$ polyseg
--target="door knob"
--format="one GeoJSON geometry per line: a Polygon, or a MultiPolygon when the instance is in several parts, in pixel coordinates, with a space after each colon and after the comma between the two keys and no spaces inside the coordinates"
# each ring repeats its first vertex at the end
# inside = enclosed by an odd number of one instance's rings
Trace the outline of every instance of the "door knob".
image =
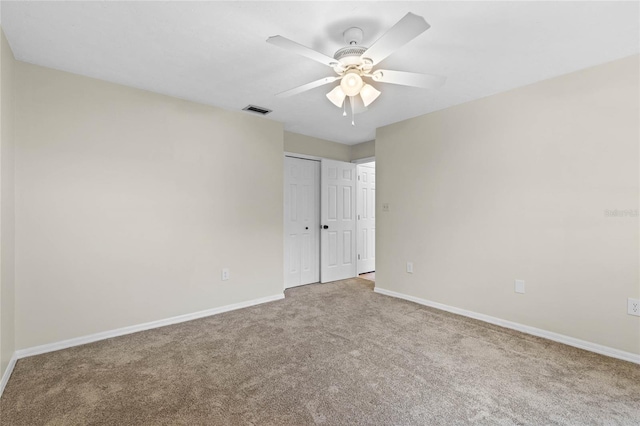
{"type": "Polygon", "coordinates": [[[328,225],[324,225],[323,228],[323,229],[327,229],[330,227],[328,225]]]}

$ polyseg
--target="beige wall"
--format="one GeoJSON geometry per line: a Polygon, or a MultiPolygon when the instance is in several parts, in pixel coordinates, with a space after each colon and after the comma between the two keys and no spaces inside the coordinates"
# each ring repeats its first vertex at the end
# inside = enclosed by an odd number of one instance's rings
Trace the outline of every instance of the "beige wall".
{"type": "Polygon", "coordinates": [[[626,314],[627,297],[639,298],[639,226],[637,217],[605,217],[605,210],[639,209],[639,57],[635,56],[542,82],[381,128],[377,130],[376,153],[378,204],[376,286],[417,297],[551,331],[636,354],[640,354],[640,318],[626,314]],[[526,294],[514,294],[514,279],[526,280],[526,294]],[[406,261],[414,262],[414,274],[405,273],[406,261]],[[382,212],[381,203],[390,203],[390,212],[382,212]]]}
{"type": "Polygon", "coordinates": [[[232,112],[23,63],[16,62],[16,128],[16,345],[20,349],[277,294],[283,293],[283,125],[244,113],[232,112]],[[222,282],[220,277],[222,267],[230,268],[231,280],[222,282]]]}
{"type": "Polygon", "coordinates": [[[351,161],[351,146],[313,137],[284,131],[284,152],[296,153],[348,162],[351,161]]]}
{"type": "Polygon", "coordinates": [[[14,292],[14,171],[13,164],[14,160],[13,147],[14,141],[13,132],[14,110],[13,106],[14,98],[14,58],[4,34],[0,28],[0,140],[0,302],[0,378],[4,374],[15,349],[14,292]]]}
{"type": "Polygon", "coordinates": [[[351,146],[351,161],[356,160],[373,157],[375,156],[375,140],[373,140],[351,146]]]}
{"type": "Polygon", "coordinates": [[[626,297],[639,297],[639,219],[604,217],[606,209],[638,209],[639,154],[638,57],[621,60],[378,129],[377,140],[352,147],[282,131],[282,125],[257,117],[227,111],[14,61],[2,37],[1,254],[0,352],[3,370],[14,349],[13,304],[12,235],[12,118],[13,66],[16,70],[15,134],[16,245],[15,346],[20,349],[276,294],[282,293],[282,151],[287,151],[347,161],[376,155],[379,205],[390,202],[390,212],[378,211],[377,286],[640,354],[640,319],[626,314],[626,297]],[[513,293],[513,279],[527,281],[527,294],[513,293]],[[230,267],[232,280],[220,282],[220,268],[230,267]],[[404,273],[406,260],[414,262],[414,274],[404,273]]]}

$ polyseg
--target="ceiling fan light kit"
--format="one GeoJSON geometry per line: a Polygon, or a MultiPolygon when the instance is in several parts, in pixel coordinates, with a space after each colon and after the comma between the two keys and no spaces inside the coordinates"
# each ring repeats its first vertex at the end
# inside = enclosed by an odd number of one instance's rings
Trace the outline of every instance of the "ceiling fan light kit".
{"type": "Polygon", "coordinates": [[[420,16],[408,13],[384,34],[369,48],[360,45],[363,38],[363,30],[354,26],[343,32],[344,41],[347,46],[336,51],[333,58],[311,49],[278,35],[268,38],[267,42],[302,55],[331,67],[337,76],[327,77],[281,93],[276,96],[282,97],[294,95],[327,84],[340,80],[339,84],[325,95],[333,104],[340,108],[345,108],[345,98],[349,96],[352,112],[352,125],[353,121],[355,97],[359,95],[366,108],[380,96],[381,92],[363,79],[370,79],[374,82],[388,83],[429,89],[433,89],[443,85],[446,78],[438,76],[400,71],[372,69],[379,63],[398,49],[428,29],[430,25],[420,16]]]}
{"type": "Polygon", "coordinates": [[[361,76],[359,71],[355,70],[348,70],[344,75],[341,81],[340,85],[344,93],[348,96],[355,96],[359,94],[361,90],[364,85],[364,82],[361,76]]]}
{"type": "Polygon", "coordinates": [[[338,107],[342,107],[345,99],[347,95],[345,93],[342,89],[341,85],[338,85],[328,93],[326,95],[329,100],[335,105],[338,107]]]}
{"type": "Polygon", "coordinates": [[[377,99],[381,92],[372,86],[368,84],[364,84],[360,92],[360,95],[363,101],[365,107],[368,107],[373,101],[377,99]]]}

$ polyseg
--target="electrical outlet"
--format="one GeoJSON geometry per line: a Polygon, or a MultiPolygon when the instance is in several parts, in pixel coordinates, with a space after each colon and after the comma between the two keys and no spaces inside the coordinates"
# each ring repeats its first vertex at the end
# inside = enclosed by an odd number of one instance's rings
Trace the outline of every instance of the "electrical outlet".
{"type": "Polygon", "coordinates": [[[628,313],[629,315],[640,316],[640,300],[636,299],[628,298],[628,313]]]}
{"type": "Polygon", "coordinates": [[[518,293],[524,294],[525,292],[525,281],[523,280],[515,280],[515,292],[518,293]]]}
{"type": "Polygon", "coordinates": [[[390,204],[388,203],[383,203],[382,206],[382,211],[385,212],[389,212],[390,210],[390,204]]]}
{"type": "Polygon", "coordinates": [[[407,262],[406,267],[406,272],[409,273],[413,273],[413,263],[411,262],[407,262]]]}
{"type": "Polygon", "coordinates": [[[229,268],[223,268],[221,272],[221,280],[229,280],[230,278],[230,272],[229,268]]]}

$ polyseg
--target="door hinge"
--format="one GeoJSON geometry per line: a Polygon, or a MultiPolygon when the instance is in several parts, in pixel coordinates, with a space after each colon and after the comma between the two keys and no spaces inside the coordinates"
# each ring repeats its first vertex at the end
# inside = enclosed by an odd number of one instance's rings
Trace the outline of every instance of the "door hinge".
{"type": "Polygon", "coordinates": [[[358,180],[362,180],[360,178],[360,175],[358,175],[357,179],[358,177],[358,180]]]}
{"type": "Polygon", "coordinates": [[[362,259],[361,258],[361,256],[359,253],[358,255],[358,260],[362,259]]]}
{"type": "Polygon", "coordinates": [[[360,215],[357,215],[357,219],[360,220],[361,219],[360,215]]]}

